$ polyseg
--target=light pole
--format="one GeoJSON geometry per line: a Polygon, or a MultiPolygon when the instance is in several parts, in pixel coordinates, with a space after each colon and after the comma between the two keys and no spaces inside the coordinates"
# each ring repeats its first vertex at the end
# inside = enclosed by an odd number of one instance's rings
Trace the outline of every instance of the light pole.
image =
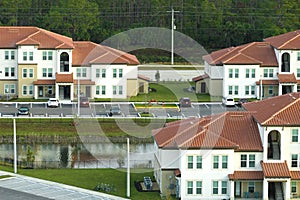
{"type": "Polygon", "coordinates": [[[174,23],[175,22],[174,15],[175,12],[178,13],[180,12],[178,11],[174,11],[173,7],[171,10],[172,11],[168,11],[166,12],[171,12],[172,17],[171,18],[171,63],[173,66],[174,62],[174,29],[176,29],[176,27],[174,23]]]}
{"type": "Polygon", "coordinates": [[[13,131],[14,147],[14,172],[16,175],[17,171],[17,145],[16,130],[16,120],[17,119],[13,118],[13,131]]]}
{"type": "Polygon", "coordinates": [[[78,113],[77,114],[79,118],[80,114],[80,80],[78,77],[78,83],[77,94],[78,108],[78,113]]]}

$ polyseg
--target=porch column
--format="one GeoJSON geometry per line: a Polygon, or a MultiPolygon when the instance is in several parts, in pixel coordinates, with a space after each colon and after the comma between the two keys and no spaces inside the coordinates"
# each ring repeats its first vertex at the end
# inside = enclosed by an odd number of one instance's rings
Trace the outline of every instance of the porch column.
{"type": "Polygon", "coordinates": [[[55,98],[58,99],[59,99],[59,85],[57,84],[55,84],[55,98]]]}
{"type": "Polygon", "coordinates": [[[282,95],[282,85],[280,83],[278,86],[278,96],[282,95]]]}
{"type": "Polygon", "coordinates": [[[268,182],[265,178],[263,181],[263,200],[268,200],[268,182]]]}
{"type": "Polygon", "coordinates": [[[285,198],[286,200],[290,200],[291,196],[290,198],[291,192],[291,179],[287,179],[286,185],[285,188],[285,198]]]}
{"type": "Polygon", "coordinates": [[[235,190],[234,186],[234,182],[232,179],[230,182],[230,200],[234,200],[234,190],[235,190]]]}

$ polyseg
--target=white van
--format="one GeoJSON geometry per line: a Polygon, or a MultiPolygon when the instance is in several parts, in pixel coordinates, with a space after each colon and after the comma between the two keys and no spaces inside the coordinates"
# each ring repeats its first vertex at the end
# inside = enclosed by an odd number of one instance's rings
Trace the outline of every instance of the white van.
{"type": "Polygon", "coordinates": [[[226,106],[235,106],[234,98],[230,96],[226,96],[228,97],[223,97],[222,99],[222,103],[226,106]]]}

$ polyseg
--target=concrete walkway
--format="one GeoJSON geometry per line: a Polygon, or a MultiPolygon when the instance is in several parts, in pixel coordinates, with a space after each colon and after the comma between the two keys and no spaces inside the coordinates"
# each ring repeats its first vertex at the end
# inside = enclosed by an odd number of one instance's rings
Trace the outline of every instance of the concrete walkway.
{"type": "Polygon", "coordinates": [[[0,171],[0,176],[9,175],[13,177],[11,177],[0,179],[0,200],[15,200],[19,199],[26,200],[45,200],[49,199],[64,200],[124,200],[129,200],[124,198],[123,198],[85,189],[53,182],[25,176],[7,172],[0,171]]]}

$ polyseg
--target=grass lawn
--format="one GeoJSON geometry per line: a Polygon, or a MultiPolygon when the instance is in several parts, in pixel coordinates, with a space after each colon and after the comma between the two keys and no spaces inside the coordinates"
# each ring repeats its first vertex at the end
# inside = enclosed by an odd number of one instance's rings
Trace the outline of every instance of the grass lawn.
{"type": "MultiPolygon", "coordinates": [[[[126,197],[126,183],[127,174],[125,170],[107,169],[36,169],[32,170],[24,169],[18,169],[18,173],[24,175],[65,184],[74,186],[90,190],[94,190],[95,187],[100,183],[114,185],[115,191],[108,193],[114,195],[122,197],[126,197]]],[[[138,192],[134,186],[134,181],[143,181],[143,177],[146,176],[153,177],[153,171],[146,170],[142,169],[131,169],[131,182],[130,180],[131,186],[130,192],[131,196],[130,199],[135,200],[161,200],[159,192],[138,192]]],[[[12,168],[4,167],[0,167],[0,170],[12,171],[12,168]]]]}
{"type": "Polygon", "coordinates": [[[150,92],[147,94],[140,94],[134,97],[130,97],[129,101],[134,102],[148,102],[152,100],[155,100],[161,102],[178,102],[181,97],[188,97],[194,102],[199,102],[210,101],[210,96],[207,94],[197,94],[190,92],[188,92],[184,91],[184,88],[188,88],[193,85],[186,82],[163,82],[161,83],[151,83],[149,84],[150,88],[155,88],[157,92],[150,92]]]}

